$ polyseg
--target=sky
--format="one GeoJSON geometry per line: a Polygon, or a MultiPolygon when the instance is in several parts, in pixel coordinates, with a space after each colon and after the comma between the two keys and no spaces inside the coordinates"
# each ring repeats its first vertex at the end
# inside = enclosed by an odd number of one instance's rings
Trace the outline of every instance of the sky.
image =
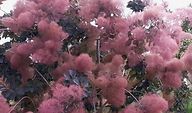
{"type": "Polygon", "coordinates": [[[192,5],[192,0],[152,0],[158,3],[162,3],[160,2],[164,1],[168,2],[169,8],[173,10],[179,8],[185,7],[189,6],[190,2],[192,5]]]}
{"type": "MultiPolygon", "coordinates": [[[[152,0],[157,3],[162,3],[162,1],[164,1],[168,3],[170,9],[173,10],[180,8],[189,6],[190,2],[192,5],[192,0],[152,0]]],[[[5,12],[9,13],[10,10],[13,9],[15,4],[18,0],[6,0],[6,2],[5,0],[1,6],[0,4],[0,10],[1,8],[0,12],[0,16],[2,16],[5,12]]],[[[6,41],[8,40],[0,40],[0,45],[6,41]]],[[[127,5],[126,3],[131,0],[124,0],[125,2],[125,6],[127,5]]],[[[128,14],[128,9],[127,12],[128,14]]]]}
{"type": "Polygon", "coordinates": [[[1,10],[4,10],[2,11],[0,11],[0,15],[3,15],[5,13],[3,11],[7,12],[7,13],[12,9],[13,9],[14,4],[19,0],[6,0],[6,2],[5,0],[1,6],[0,5],[1,10]]]}

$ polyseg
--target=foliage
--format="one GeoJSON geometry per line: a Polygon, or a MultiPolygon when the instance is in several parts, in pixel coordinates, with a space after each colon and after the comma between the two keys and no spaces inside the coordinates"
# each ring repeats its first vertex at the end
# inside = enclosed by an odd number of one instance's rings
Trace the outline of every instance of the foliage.
{"type": "Polygon", "coordinates": [[[132,0],[134,1],[129,1],[127,7],[132,9],[133,11],[138,12],[143,11],[143,10],[145,6],[145,4],[140,0],[132,0]]]}
{"type": "Polygon", "coordinates": [[[127,17],[121,15],[124,8],[121,0],[21,0],[17,2],[14,10],[9,14],[5,14],[1,19],[1,38],[10,38],[10,42],[0,45],[0,89],[1,93],[0,100],[0,109],[2,113],[80,113],[153,113],[180,112],[184,113],[191,109],[190,106],[191,89],[192,57],[192,47],[191,42],[192,36],[191,31],[192,15],[192,8],[184,8],[171,12],[163,5],[159,5],[147,0],[137,0],[129,1],[127,8],[130,8],[134,13],[127,17]]]}
{"type": "Polygon", "coordinates": [[[192,111],[192,103],[190,102],[192,102],[190,98],[187,103],[185,105],[186,112],[189,113],[192,111]]]}

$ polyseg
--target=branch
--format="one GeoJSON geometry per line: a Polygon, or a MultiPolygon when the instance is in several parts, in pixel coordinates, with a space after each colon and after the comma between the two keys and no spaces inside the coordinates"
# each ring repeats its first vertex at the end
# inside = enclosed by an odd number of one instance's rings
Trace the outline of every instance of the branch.
{"type": "Polygon", "coordinates": [[[124,90],[131,95],[138,104],[139,102],[139,101],[131,92],[126,89],[124,90]]]}
{"type": "Polygon", "coordinates": [[[50,88],[51,86],[49,83],[41,73],[35,68],[35,70],[43,79],[50,88]]]}
{"type": "Polygon", "coordinates": [[[29,99],[32,103],[35,109],[35,105],[33,101],[30,97],[26,96],[22,98],[10,109],[11,110],[7,113],[11,113],[17,106],[18,105],[20,104],[22,100],[27,99],[29,99]]]}
{"type": "Polygon", "coordinates": [[[97,39],[96,40],[96,52],[97,62],[99,65],[100,61],[100,53],[101,55],[100,51],[100,47],[101,43],[100,42],[100,38],[99,38],[97,39]]]}

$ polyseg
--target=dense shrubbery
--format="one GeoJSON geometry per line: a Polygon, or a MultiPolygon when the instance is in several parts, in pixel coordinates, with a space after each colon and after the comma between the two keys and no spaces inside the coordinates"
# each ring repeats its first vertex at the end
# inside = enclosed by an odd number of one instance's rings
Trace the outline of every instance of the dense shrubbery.
{"type": "Polygon", "coordinates": [[[148,1],[133,0],[128,3],[127,7],[133,10],[133,14],[127,17],[122,13],[124,9],[121,0],[20,0],[15,6],[15,8],[10,15],[5,14],[1,21],[2,25],[5,30],[1,33],[3,38],[10,37],[10,41],[0,46],[0,88],[1,92],[0,101],[0,113],[7,113],[94,113],[148,113],[185,112],[185,103],[191,93],[188,84],[191,80],[192,66],[192,45],[190,45],[192,37],[191,31],[192,13],[192,8],[185,8],[172,12],[167,10],[167,6],[163,4],[158,5],[148,1]]]}

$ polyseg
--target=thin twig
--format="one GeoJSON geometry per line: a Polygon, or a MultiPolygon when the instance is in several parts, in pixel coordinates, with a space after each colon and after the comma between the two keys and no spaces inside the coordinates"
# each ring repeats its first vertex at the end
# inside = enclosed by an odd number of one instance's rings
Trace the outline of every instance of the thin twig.
{"type": "Polygon", "coordinates": [[[0,8],[1,11],[8,15],[10,15],[10,14],[0,8]]]}
{"type": "Polygon", "coordinates": [[[11,18],[16,21],[16,19],[14,18],[8,13],[0,8],[0,12],[1,11],[10,16],[10,18],[11,18]]]}
{"type": "Polygon", "coordinates": [[[4,28],[0,29],[0,31],[4,31],[8,29],[7,28],[4,28]]]}
{"type": "Polygon", "coordinates": [[[30,97],[26,96],[22,98],[10,109],[11,110],[7,113],[11,113],[17,106],[18,105],[20,104],[22,100],[27,99],[29,99],[32,103],[35,109],[35,105],[33,101],[30,97]]]}
{"type": "Polygon", "coordinates": [[[96,40],[96,52],[97,62],[99,65],[100,61],[100,55],[101,57],[100,53],[101,55],[100,51],[100,47],[101,43],[100,42],[100,38],[99,38],[97,39],[96,40]]]}
{"type": "Polygon", "coordinates": [[[124,90],[128,93],[133,97],[135,101],[139,103],[139,101],[131,92],[126,89],[124,90]]]}
{"type": "Polygon", "coordinates": [[[160,78],[158,78],[159,81],[161,86],[163,86],[163,84],[160,78]]]}
{"type": "Polygon", "coordinates": [[[192,82],[187,75],[184,75],[184,76],[190,84],[191,86],[192,84],[192,82]]]}
{"type": "Polygon", "coordinates": [[[47,84],[50,88],[51,86],[49,83],[41,73],[35,68],[36,72],[40,75],[47,84]]]}

